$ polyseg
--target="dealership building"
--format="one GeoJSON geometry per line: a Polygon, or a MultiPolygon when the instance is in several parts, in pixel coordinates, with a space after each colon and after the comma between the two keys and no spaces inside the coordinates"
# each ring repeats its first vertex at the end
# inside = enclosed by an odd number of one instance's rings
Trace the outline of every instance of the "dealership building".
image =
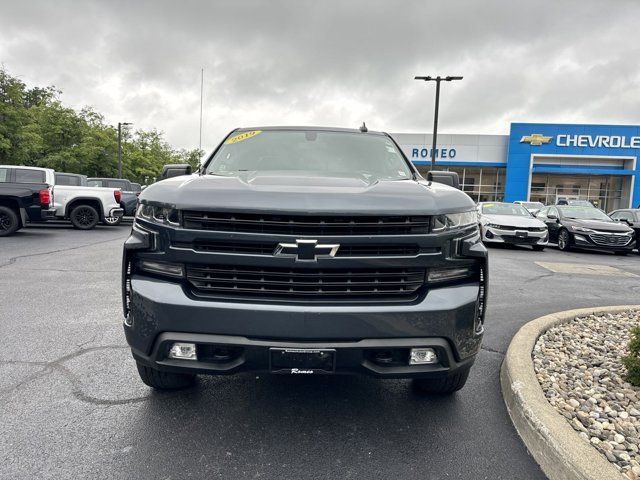
{"type": "MultiPolygon", "coordinates": [[[[457,172],[463,189],[476,201],[511,201],[522,200],[539,201],[545,204],[555,204],[558,199],[588,199],[605,211],[640,206],[640,167],[637,160],[640,153],[640,126],[511,123],[509,135],[496,135],[438,134],[435,163],[438,168],[457,172]]],[[[424,173],[430,169],[432,135],[426,134],[392,134],[409,159],[424,173]]]]}

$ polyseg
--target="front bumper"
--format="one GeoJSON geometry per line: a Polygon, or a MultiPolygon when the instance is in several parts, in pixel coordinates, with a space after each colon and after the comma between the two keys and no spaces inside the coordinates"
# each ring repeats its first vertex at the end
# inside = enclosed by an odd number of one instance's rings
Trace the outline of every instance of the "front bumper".
{"type": "Polygon", "coordinates": [[[483,226],[482,229],[482,239],[484,243],[496,243],[522,245],[539,245],[544,246],[548,244],[549,235],[547,230],[539,231],[529,231],[525,229],[519,230],[508,230],[483,226]]]}
{"type": "MultiPolygon", "coordinates": [[[[471,366],[475,358],[471,356],[461,360],[456,359],[448,341],[442,338],[368,339],[341,342],[337,341],[309,342],[251,339],[246,337],[234,336],[165,332],[159,335],[150,354],[146,355],[132,349],[133,357],[139,362],[160,370],[178,373],[219,374],[233,374],[245,371],[262,372],[272,372],[277,370],[272,365],[272,349],[306,350],[313,349],[334,351],[335,359],[334,370],[330,372],[316,370],[312,373],[360,374],[388,378],[431,377],[446,376],[471,366]],[[199,355],[198,360],[179,360],[167,358],[167,353],[174,342],[189,342],[197,345],[200,352],[221,348],[229,354],[224,360],[210,355],[199,355]],[[438,363],[425,365],[406,365],[409,349],[416,347],[431,347],[438,353],[438,363]],[[376,355],[381,353],[389,358],[393,351],[396,355],[397,361],[381,361],[376,355]]],[[[299,373],[291,369],[284,369],[278,368],[277,373],[299,373]]]]}
{"type": "Polygon", "coordinates": [[[480,288],[478,282],[432,289],[418,304],[377,306],[312,306],[276,304],[270,305],[233,302],[215,302],[192,298],[180,284],[134,274],[130,282],[130,312],[125,322],[125,334],[134,356],[138,361],[161,370],[221,374],[235,373],[239,371],[269,371],[268,348],[334,348],[336,352],[336,373],[360,373],[390,377],[433,376],[448,375],[471,364],[481,344],[482,326],[477,324],[477,305],[480,288]],[[218,365],[206,361],[172,360],[167,357],[168,347],[175,340],[207,345],[222,345],[241,349],[242,354],[234,362],[218,365]],[[407,349],[412,347],[433,347],[439,352],[439,363],[432,365],[379,365],[369,359],[368,352],[373,349],[407,349]]]}

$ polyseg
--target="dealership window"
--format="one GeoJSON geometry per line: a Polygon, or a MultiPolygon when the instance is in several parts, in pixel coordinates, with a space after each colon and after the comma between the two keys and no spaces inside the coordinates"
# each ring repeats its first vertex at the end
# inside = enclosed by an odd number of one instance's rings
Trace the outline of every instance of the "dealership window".
{"type": "Polygon", "coordinates": [[[612,175],[572,175],[542,174],[538,173],[532,176],[530,196],[530,201],[539,201],[547,205],[554,205],[559,198],[572,199],[581,199],[588,200],[598,207],[606,211],[611,211],[624,205],[623,194],[623,177],[612,175]]]}
{"type": "MultiPolygon", "coordinates": [[[[484,201],[502,201],[504,196],[505,168],[463,167],[452,167],[443,168],[446,170],[458,173],[459,178],[462,190],[470,196],[475,202],[484,201]]],[[[423,176],[431,169],[430,166],[418,166],[418,169],[423,176]]]]}

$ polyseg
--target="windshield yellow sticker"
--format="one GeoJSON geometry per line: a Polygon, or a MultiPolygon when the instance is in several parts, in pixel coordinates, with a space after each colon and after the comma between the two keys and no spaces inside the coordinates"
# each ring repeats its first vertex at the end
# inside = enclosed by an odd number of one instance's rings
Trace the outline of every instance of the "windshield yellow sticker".
{"type": "Polygon", "coordinates": [[[252,131],[244,132],[237,135],[235,135],[227,139],[224,143],[227,144],[233,144],[247,139],[255,136],[261,133],[261,131],[259,130],[254,130],[252,131]]]}

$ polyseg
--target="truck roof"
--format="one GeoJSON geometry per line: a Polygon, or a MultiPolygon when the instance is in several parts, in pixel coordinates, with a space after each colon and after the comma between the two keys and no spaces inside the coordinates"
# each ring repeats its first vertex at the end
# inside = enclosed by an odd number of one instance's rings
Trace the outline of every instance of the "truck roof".
{"type": "Polygon", "coordinates": [[[366,132],[362,132],[359,128],[324,127],[308,126],[258,126],[254,127],[241,127],[237,128],[232,132],[240,132],[257,130],[268,131],[288,130],[289,131],[312,131],[335,132],[352,133],[378,135],[388,135],[384,132],[367,130],[366,132]]]}
{"type": "Polygon", "coordinates": [[[16,168],[33,170],[46,171],[54,172],[54,170],[49,168],[42,167],[38,167],[19,165],[0,165],[0,168],[16,168]]]}

